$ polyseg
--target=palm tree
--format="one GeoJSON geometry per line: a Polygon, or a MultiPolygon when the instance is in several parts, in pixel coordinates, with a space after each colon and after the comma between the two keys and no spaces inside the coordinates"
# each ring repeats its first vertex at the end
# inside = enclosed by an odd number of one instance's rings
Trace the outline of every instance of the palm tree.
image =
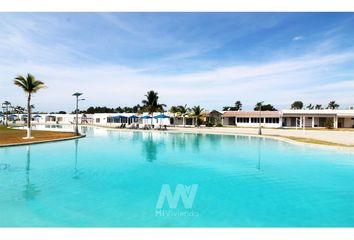
{"type": "Polygon", "coordinates": [[[327,107],[327,109],[332,109],[333,110],[338,108],[339,107],[339,103],[338,105],[335,101],[330,101],[327,107]]]}
{"type": "Polygon", "coordinates": [[[315,106],[311,104],[309,104],[306,108],[310,110],[313,110],[315,106]]]}
{"type": "Polygon", "coordinates": [[[168,111],[175,114],[179,114],[179,110],[177,106],[171,106],[170,110],[168,111]]]}
{"type": "Polygon", "coordinates": [[[46,87],[43,82],[36,79],[32,74],[28,73],[28,74],[26,78],[20,75],[18,76],[14,79],[14,84],[20,87],[28,94],[27,99],[27,111],[28,115],[27,128],[27,139],[31,138],[31,118],[32,120],[31,111],[31,100],[32,94],[36,93],[39,89],[46,87]]]}
{"type": "Polygon", "coordinates": [[[202,108],[198,105],[199,106],[194,106],[192,109],[192,111],[194,115],[196,118],[196,125],[199,126],[202,120],[201,118],[202,116],[202,112],[205,110],[202,108]]]}
{"type": "Polygon", "coordinates": [[[317,110],[323,109],[321,104],[316,104],[314,108],[317,110]]]}
{"type": "MultiPolygon", "coordinates": [[[[153,118],[153,113],[159,111],[159,112],[163,112],[165,106],[167,105],[163,104],[159,104],[158,101],[159,98],[158,93],[152,90],[148,92],[145,95],[146,99],[142,100],[142,102],[144,110],[148,112],[148,114],[152,116],[153,118]]],[[[152,124],[152,119],[151,122],[152,124]]]]}
{"type": "Polygon", "coordinates": [[[21,114],[23,114],[25,112],[25,108],[20,106],[16,106],[15,108],[14,106],[14,113],[21,114]]]}
{"type": "Polygon", "coordinates": [[[178,111],[181,115],[182,113],[183,121],[183,127],[185,127],[185,119],[187,114],[191,111],[190,108],[187,107],[187,104],[183,105],[185,106],[181,105],[177,106],[178,111]]]}

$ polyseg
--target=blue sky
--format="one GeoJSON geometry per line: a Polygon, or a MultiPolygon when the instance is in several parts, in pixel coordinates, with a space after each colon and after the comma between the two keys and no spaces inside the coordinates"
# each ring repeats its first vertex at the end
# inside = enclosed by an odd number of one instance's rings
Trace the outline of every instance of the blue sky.
{"type": "Polygon", "coordinates": [[[294,100],[301,100],[306,104],[310,103],[326,105],[330,100],[336,100],[343,108],[354,104],[354,13],[348,13],[15,13],[1,13],[0,21],[0,101],[8,100],[15,105],[25,105],[25,95],[11,83],[16,75],[30,72],[47,84],[48,88],[37,93],[33,101],[39,111],[72,110],[74,103],[72,93],[78,91],[84,92],[86,101],[82,103],[82,107],[104,105],[112,107],[140,104],[145,92],[152,89],[158,91],[162,102],[170,106],[179,104],[200,105],[207,109],[220,108],[226,105],[231,105],[237,100],[241,100],[247,110],[251,108],[261,99],[280,108],[287,108],[294,100]]]}

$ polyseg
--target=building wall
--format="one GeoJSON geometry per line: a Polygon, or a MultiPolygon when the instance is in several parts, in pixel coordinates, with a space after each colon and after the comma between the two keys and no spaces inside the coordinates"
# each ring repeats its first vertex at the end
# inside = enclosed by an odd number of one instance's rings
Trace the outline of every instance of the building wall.
{"type": "Polygon", "coordinates": [[[353,118],[344,118],[344,128],[353,128],[354,122],[353,118]]]}
{"type": "MultiPolygon", "coordinates": [[[[314,122],[314,127],[323,127],[322,124],[325,118],[329,118],[333,119],[337,116],[339,123],[343,123],[341,127],[348,128],[353,128],[354,122],[354,110],[330,110],[327,109],[323,110],[284,110],[279,113],[279,123],[267,123],[264,117],[263,118],[262,127],[277,128],[282,126],[287,127],[295,127],[296,119],[305,116],[305,127],[312,127],[314,122]]],[[[39,114],[42,118],[36,118],[31,122],[39,124],[56,124],[57,122],[61,124],[75,124],[75,114],[39,114]]],[[[238,118],[242,117],[233,117],[229,112],[228,116],[221,117],[221,121],[223,125],[228,126],[251,127],[258,127],[260,123],[251,121],[252,118],[255,119],[255,113],[244,111],[244,112],[234,114],[240,114],[243,118],[247,118],[248,122],[240,122],[238,118]]],[[[112,121],[108,121],[112,116],[119,115],[130,116],[134,113],[99,113],[97,114],[86,114],[87,118],[92,119],[92,124],[107,126],[115,126],[120,124],[121,120],[112,121]]],[[[154,125],[170,125],[171,119],[153,119],[152,121],[154,125]]],[[[172,117],[173,119],[173,125],[179,126],[183,125],[183,117],[172,117]]],[[[128,120],[141,124],[151,124],[151,119],[139,119],[137,120],[128,120]]],[[[195,118],[186,118],[185,125],[188,126],[193,126],[195,122],[195,118]]],[[[18,118],[17,123],[24,124],[24,114],[17,114],[18,118]]],[[[213,113],[209,116],[219,120],[219,115],[221,114],[213,113]]],[[[79,114],[79,123],[81,123],[82,114],[79,114]]],[[[4,121],[4,117],[0,117],[0,120],[4,121]]],[[[9,123],[12,123],[12,119],[9,119],[9,123]]],[[[161,113],[154,113],[155,116],[161,113]]],[[[142,114],[147,116],[147,113],[142,114]]],[[[164,114],[169,115],[169,112],[164,114]]]]}
{"type": "MultiPolygon", "coordinates": [[[[239,117],[241,118],[235,117],[224,117],[223,121],[225,126],[229,126],[248,127],[259,127],[259,118],[251,117],[239,117]],[[257,122],[254,122],[255,119],[257,119],[257,122]]],[[[267,118],[262,118],[261,126],[263,127],[276,128],[281,127],[281,118],[277,118],[273,117],[270,118],[266,117],[267,118]],[[273,121],[273,119],[277,119],[278,122],[274,121],[274,122],[268,122],[269,120],[267,119],[271,119],[271,121],[273,121]]]]}

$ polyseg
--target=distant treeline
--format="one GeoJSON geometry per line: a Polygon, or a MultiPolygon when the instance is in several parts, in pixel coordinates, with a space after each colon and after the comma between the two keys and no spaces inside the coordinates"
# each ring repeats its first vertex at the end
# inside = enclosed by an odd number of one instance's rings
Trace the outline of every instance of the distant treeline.
{"type": "Polygon", "coordinates": [[[86,111],[81,111],[88,114],[101,113],[134,113],[139,112],[143,110],[143,107],[140,105],[138,104],[132,107],[120,107],[120,106],[116,108],[102,107],[98,106],[94,107],[93,106],[89,107],[86,111]]]}

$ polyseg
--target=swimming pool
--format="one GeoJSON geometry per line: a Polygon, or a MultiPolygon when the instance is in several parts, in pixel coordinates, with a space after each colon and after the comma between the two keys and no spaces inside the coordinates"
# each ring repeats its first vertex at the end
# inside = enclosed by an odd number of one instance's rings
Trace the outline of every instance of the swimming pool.
{"type": "Polygon", "coordinates": [[[106,227],[256,227],[354,227],[354,157],[352,152],[293,144],[273,139],[244,136],[201,134],[191,134],[151,131],[116,131],[100,128],[83,128],[88,137],[82,139],[26,146],[0,148],[0,226],[5,226],[106,227]]]}

